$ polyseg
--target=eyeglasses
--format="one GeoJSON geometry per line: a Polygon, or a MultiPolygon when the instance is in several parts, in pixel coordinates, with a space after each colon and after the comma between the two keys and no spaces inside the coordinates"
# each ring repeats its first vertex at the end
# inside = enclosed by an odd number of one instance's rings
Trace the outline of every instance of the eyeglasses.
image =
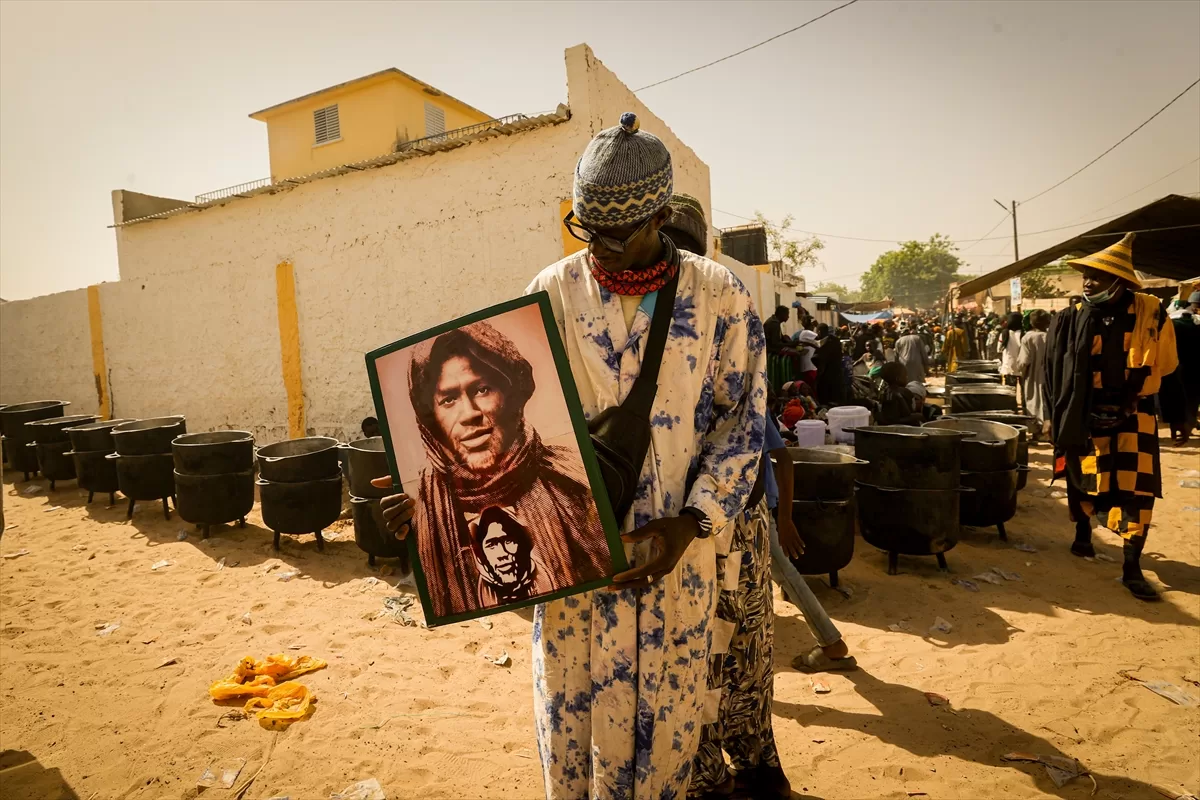
{"type": "Polygon", "coordinates": [[[644,222],[626,239],[622,240],[594,231],[573,220],[575,216],[572,209],[562,220],[564,225],[575,239],[589,244],[595,242],[615,253],[624,253],[628,245],[649,225],[653,218],[648,219],[644,222]]]}

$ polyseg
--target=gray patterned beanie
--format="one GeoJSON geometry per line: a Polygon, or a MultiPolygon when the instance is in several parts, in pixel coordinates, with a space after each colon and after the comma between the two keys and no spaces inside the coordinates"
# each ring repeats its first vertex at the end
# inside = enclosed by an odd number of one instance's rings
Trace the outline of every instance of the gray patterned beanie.
{"type": "Polygon", "coordinates": [[[669,203],[673,192],[673,172],[670,154],[662,141],[650,133],[639,131],[640,124],[635,114],[627,112],[620,117],[620,125],[603,130],[592,139],[578,162],[574,177],[573,208],[575,216],[581,224],[602,229],[615,228],[643,222],[669,203]]]}

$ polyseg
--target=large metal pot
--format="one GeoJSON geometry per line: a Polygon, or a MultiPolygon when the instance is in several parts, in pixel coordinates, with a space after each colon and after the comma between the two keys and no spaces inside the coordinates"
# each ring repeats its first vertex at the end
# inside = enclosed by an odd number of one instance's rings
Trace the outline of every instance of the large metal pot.
{"type": "Polygon", "coordinates": [[[119,490],[130,500],[128,514],[128,518],[132,518],[135,500],[162,500],[165,518],[169,519],[169,507],[166,500],[175,492],[173,463],[171,454],[123,455],[119,453],[113,453],[105,456],[116,464],[119,490]]]}
{"type": "Polygon", "coordinates": [[[839,452],[806,448],[787,448],[793,464],[794,490],[793,500],[808,501],[823,500],[836,501],[852,499],[854,495],[854,487],[860,468],[866,461],[839,452]]]}
{"type": "MultiPolygon", "coordinates": [[[[980,419],[1008,425],[1018,430],[1018,440],[1016,462],[1017,466],[1027,467],[1029,463],[1029,447],[1028,430],[1038,424],[1034,417],[1013,411],[992,410],[958,413],[944,418],[957,419],[980,419]]],[[[1019,472],[1018,491],[1026,487],[1029,471],[1023,470],[1019,472]]]]}
{"type": "Polygon", "coordinates": [[[130,422],[138,421],[133,419],[115,419],[94,422],[67,428],[66,432],[72,444],[73,449],[78,452],[93,452],[97,451],[112,452],[116,449],[110,432],[115,427],[130,422]]]}
{"type": "Polygon", "coordinates": [[[368,555],[368,564],[374,567],[376,558],[401,558],[400,573],[409,571],[407,544],[398,540],[387,529],[381,512],[379,499],[369,498],[351,497],[356,545],[368,555]]]}
{"type": "Polygon", "coordinates": [[[963,494],[960,507],[960,524],[976,527],[997,527],[1001,539],[1007,539],[1004,524],[1014,516],[1016,511],[1018,476],[1025,468],[1013,467],[1009,469],[986,472],[962,472],[962,486],[975,490],[963,494]]]}
{"type": "Polygon", "coordinates": [[[995,410],[1015,412],[1018,408],[1016,392],[1016,387],[992,384],[968,384],[948,387],[949,409],[951,414],[958,415],[967,412],[995,410]]]}
{"type": "Polygon", "coordinates": [[[16,470],[25,473],[26,480],[31,473],[37,473],[36,451],[25,447],[34,440],[34,432],[26,430],[25,426],[27,422],[64,416],[66,406],[70,404],[69,401],[38,401],[9,405],[0,412],[0,427],[9,444],[10,465],[16,470]]]}
{"type": "MultiPolygon", "coordinates": [[[[274,543],[275,549],[279,549],[280,533],[299,534],[312,533],[316,535],[319,550],[325,549],[321,531],[336,520],[341,513],[342,489],[342,474],[338,471],[318,480],[295,482],[278,482],[268,479],[260,479],[256,482],[259,491],[263,522],[275,532],[274,543]]],[[[329,448],[336,463],[337,448],[329,448]]]]}
{"type": "Polygon", "coordinates": [[[109,493],[111,505],[115,500],[114,494],[119,488],[115,459],[107,459],[108,452],[101,450],[99,451],[72,451],[68,453],[72,458],[75,466],[78,487],[89,492],[88,503],[92,501],[95,492],[109,493]]]}
{"type": "Polygon", "coordinates": [[[213,432],[187,434],[176,437],[171,443],[175,473],[197,476],[226,475],[254,469],[254,436],[246,431],[229,430],[213,432]]]}
{"type": "Polygon", "coordinates": [[[855,430],[855,448],[857,457],[871,462],[860,467],[860,481],[874,486],[901,489],[956,489],[959,484],[961,441],[966,434],[959,431],[925,428],[914,426],[893,425],[860,427],[855,430]]]}
{"type": "Polygon", "coordinates": [[[146,419],[121,424],[110,429],[116,452],[122,455],[139,456],[164,454],[171,455],[171,442],[177,437],[186,433],[185,417],[179,415],[146,419]]]}
{"type": "Polygon", "coordinates": [[[949,418],[928,422],[922,427],[961,431],[974,435],[962,441],[961,466],[964,471],[984,472],[1009,469],[1016,466],[1019,432],[1011,426],[985,420],[949,418]]]}
{"type": "Polygon", "coordinates": [[[804,553],[798,558],[790,558],[791,562],[800,573],[808,575],[829,574],[832,587],[838,584],[837,572],[849,564],[853,556],[857,514],[857,506],[853,494],[849,499],[841,501],[793,501],[792,520],[804,544],[804,553]]]}
{"type": "Polygon", "coordinates": [[[203,538],[208,538],[209,526],[236,521],[244,528],[245,517],[253,507],[255,498],[255,480],[253,468],[239,472],[197,475],[174,471],[176,510],[185,521],[201,526],[203,538]]]}
{"type": "Polygon", "coordinates": [[[382,436],[377,436],[358,440],[339,446],[347,461],[351,495],[360,498],[380,498],[392,493],[392,488],[382,489],[371,486],[371,479],[390,476],[390,469],[382,436]]]}
{"type": "Polygon", "coordinates": [[[38,442],[26,446],[35,449],[39,469],[42,475],[49,480],[49,489],[53,490],[57,481],[76,479],[76,471],[74,462],[69,453],[71,449],[70,443],[66,441],[52,441],[50,442],[38,442]]]}
{"type": "Polygon", "coordinates": [[[73,415],[27,422],[26,426],[32,434],[32,441],[39,443],[62,442],[69,442],[68,429],[77,425],[92,423],[99,418],[95,415],[73,415]]]}
{"type": "Polygon", "coordinates": [[[282,483],[311,482],[327,479],[334,473],[340,471],[338,455],[338,440],[330,437],[307,437],[280,442],[259,448],[256,450],[261,478],[271,482],[282,483]]]}
{"type": "Polygon", "coordinates": [[[1000,365],[1000,360],[961,360],[957,362],[956,367],[958,372],[983,373],[999,373],[1000,365]]]}
{"type": "Polygon", "coordinates": [[[959,489],[939,490],[913,490],[874,486],[860,482],[857,486],[857,498],[862,536],[869,543],[889,553],[889,574],[896,574],[899,555],[936,555],[940,567],[946,569],[946,562],[943,554],[953,548],[958,542],[961,493],[959,489]]]}
{"type": "Polygon", "coordinates": [[[984,384],[997,384],[1001,381],[998,373],[983,373],[958,371],[946,374],[945,381],[945,386],[984,384]]]}

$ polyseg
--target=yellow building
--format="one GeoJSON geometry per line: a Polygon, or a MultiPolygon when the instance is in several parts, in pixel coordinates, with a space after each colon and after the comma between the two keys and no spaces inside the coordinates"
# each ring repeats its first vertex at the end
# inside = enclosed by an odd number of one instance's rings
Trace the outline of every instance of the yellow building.
{"type": "Polygon", "coordinates": [[[489,121],[490,116],[395,68],[391,68],[293,99],[253,113],[249,117],[267,123],[272,183],[393,153],[404,143],[489,121]]]}

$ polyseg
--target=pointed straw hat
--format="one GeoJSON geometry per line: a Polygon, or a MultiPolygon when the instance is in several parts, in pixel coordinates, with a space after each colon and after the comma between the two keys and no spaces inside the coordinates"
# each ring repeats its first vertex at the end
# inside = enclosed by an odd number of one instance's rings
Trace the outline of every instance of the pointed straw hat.
{"type": "Polygon", "coordinates": [[[1080,271],[1090,268],[1105,272],[1123,279],[1137,288],[1141,288],[1141,283],[1134,269],[1132,259],[1132,243],[1135,237],[1135,233],[1128,233],[1118,242],[1103,250],[1081,258],[1069,260],[1068,264],[1080,271]]]}

